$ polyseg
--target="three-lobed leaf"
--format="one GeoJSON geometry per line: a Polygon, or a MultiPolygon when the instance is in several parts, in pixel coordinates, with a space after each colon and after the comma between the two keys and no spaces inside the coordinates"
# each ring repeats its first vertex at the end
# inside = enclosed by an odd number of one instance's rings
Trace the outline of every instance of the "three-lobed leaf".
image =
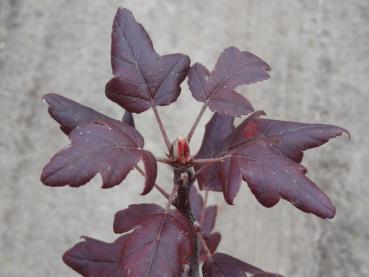
{"type": "Polygon", "coordinates": [[[242,52],[233,46],[224,50],[219,57],[213,71],[209,72],[206,67],[199,63],[194,64],[191,68],[188,74],[188,84],[194,98],[198,101],[205,103],[212,111],[224,114],[235,116],[246,115],[253,111],[252,105],[246,98],[234,91],[235,88],[241,85],[246,85],[265,80],[269,78],[270,66],[265,62],[256,56],[248,52],[242,52]]]}
{"type": "MultiPolygon", "coordinates": [[[[259,202],[267,207],[273,206],[282,198],[289,201],[298,208],[309,213],[313,213],[322,218],[332,218],[335,214],[335,209],[329,198],[312,182],[305,176],[306,168],[297,163],[302,160],[302,151],[311,148],[324,144],[331,138],[338,136],[347,131],[336,126],[317,124],[309,124],[263,119],[258,118],[264,112],[256,112],[246,119],[220,144],[228,150],[219,151],[210,157],[218,156],[223,157],[220,162],[212,164],[200,173],[206,175],[207,180],[212,180],[212,183],[221,184],[225,200],[231,204],[239,190],[242,179],[246,181],[259,202]]],[[[204,138],[203,145],[207,145],[207,140],[212,140],[216,130],[209,129],[204,138]]],[[[214,115],[208,125],[212,126],[220,115],[214,115]]]]}
{"type": "Polygon", "coordinates": [[[113,25],[111,55],[112,69],[115,77],[108,82],[106,86],[106,93],[107,97],[121,106],[125,109],[131,112],[140,113],[152,107],[157,106],[168,105],[177,99],[181,91],[180,84],[185,78],[189,69],[190,61],[188,56],[181,54],[173,54],[161,56],[155,52],[152,41],[141,24],[137,23],[131,12],[127,9],[119,8],[115,17],[113,25]]]}
{"type": "Polygon", "coordinates": [[[119,212],[115,215],[114,226],[115,233],[124,233],[132,231],[128,236],[121,252],[121,267],[133,277],[149,276],[151,277],[158,276],[178,276],[189,267],[190,259],[193,249],[193,244],[195,237],[191,224],[185,216],[177,210],[166,210],[155,204],[140,204],[138,205],[131,205],[126,209],[119,212]]]}
{"type": "Polygon", "coordinates": [[[126,177],[129,172],[138,162],[142,160],[145,166],[146,178],[143,194],[148,193],[153,187],[155,183],[157,172],[157,166],[155,157],[149,152],[142,149],[144,141],[138,131],[124,123],[113,120],[101,122],[91,123],[74,128],[68,135],[72,143],[57,153],[44,168],[41,177],[42,182],[46,185],[51,186],[61,186],[68,185],[73,187],[77,187],[85,184],[93,178],[99,172],[103,181],[102,188],[110,188],[119,184],[126,177]]]}

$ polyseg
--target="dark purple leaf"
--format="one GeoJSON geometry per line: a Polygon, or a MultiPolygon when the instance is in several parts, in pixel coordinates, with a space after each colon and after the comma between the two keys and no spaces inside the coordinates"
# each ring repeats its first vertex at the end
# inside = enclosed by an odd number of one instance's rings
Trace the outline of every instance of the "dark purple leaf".
{"type": "Polygon", "coordinates": [[[41,179],[44,184],[50,186],[61,186],[68,185],[73,187],[77,187],[85,184],[93,178],[98,173],[100,173],[103,181],[102,188],[110,188],[119,184],[127,175],[132,168],[141,160],[144,162],[146,177],[145,187],[143,193],[147,193],[151,190],[155,183],[157,172],[157,167],[156,160],[150,152],[143,150],[144,140],[137,130],[123,123],[116,121],[108,121],[94,124],[86,124],[81,127],[77,126],[69,135],[71,144],[58,152],[44,168],[42,174],[41,179]]]}
{"type": "Polygon", "coordinates": [[[122,210],[115,215],[114,230],[117,234],[132,231],[125,242],[121,254],[121,265],[125,270],[129,271],[132,277],[151,276],[149,277],[160,276],[180,276],[184,268],[189,266],[189,258],[192,252],[192,247],[195,236],[190,222],[177,210],[171,210],[167,211],[160,207],[154,204],[141,204],[137,205],[130,205],[128,209],[122,210]]]}
{"type": "Polygon", "coordinates": [[[202,196],[200,195],[195,186],[191,186],[189,193],[189,198],[191,209],[191,211],[196,221],[200,222],[201,215],[202,211],[204,205],[202,196]]]}
{"type": "Polygon", "coordinates": [[[131,112],[127,112],[127,110],[124,114],[123,119],[122,117],[122,122],[134,128],[135,128],[135,124],[133,114],[131,112]]]}
{"type": "Polygon", "coordinates": [[[80,104],[74,101],[57,94],[51,93],[43,96],[43,100],[49,105],[48,111],[52,118],[53,118],[61,125],[60,128],[65,134],[69,134],[75,127],[84,125],[90,123],[94,123],[98,121],[109,121],[114,120],[90,108],[80,104]]]}
{"type": "Polygon", "coordinates": [[[220,55],[213,71],[209,72],[202,64],[197,63],[192,66],[188,74],[188,84],[194,98],[198,101],[206,103],[212,111],[233,116],[238,116],[247,114],[253,111],[251,104],[246,98],[234,91],[235,88],[241,85],[246,85],[265,80],[269,78],[268,70],[270,71],[269,65],[256,56],[248,52],[242,52],[233,46],[224,50],[220,55]]]}
{"type": "Polygon", "coordinates": [[[213,205],[205,207],[205,210],[203,211],[204,207],[204,203],[202,198],[200,194],[199,194],[194,186],[192,186],[190,190],[189,199],[190,199],[191,209],[192,212],[196,221],[200,223],[202,227],[202,231],[203,235],[209,235],[212,231],[214,228],[217,215],[217,206],[213,205]]]}
{"type": "MultiPolygon", "coordinates": [[[[205,132],[201,146],[199,152],[195,155],[195,159],[199,159],[212,158],[216,156],[220,153],[228,148],[226,141],[226,139],[234,130],[233,122],[234,118],[232,116],[222,115],[215,113],[207,124],[205,128],[205,132]]],[[[198,180],[200,189],[206,189],[214,191],[222,191],[222,187],[217,174],[219,165],[217,164],[213,164],[211,165],[207,165],[198,175],[198,180]]],[[[195,170],[199,170],[203,165],[195,165],[195,170]]]]}
{"type": "MultiPolygon", "coordinates": [[[[192,214],[194,215],[195,220],[200,224],[201,228],[201,234],[205,241],[211,253],[215,252],[220,242],[221,238],[220,233],[216,232],[212,233],[214,228],[217,215],[217,206],[214,205],[205,207],[204,210],[204,202],[200,194],[199,194],[193,185],[190,190],[189,196],[192,214]]],[[[201,261],[206,260],[207,256],[205,250],[201,247],[200,253],[200,257],[201,261]]]]}
{"type": "MultiPolygon", "coordinates": [[[[330,139],[347,131],[336,126],[317,124],[308,124],[262,119],[258,118],[264,112],[257,112],[250,116],[226,138],[219,144],[228,146],[228,151],[224,151],[217,156],[225,156],[222,161],[209,166],[213,171],[204,170],[206,178],[216,184],[221,184],[224,196],[228,203],[232,204],[239,190],[242,179],[246,181],[259,202],[268,207],[274,206],[282,197],[303,211],[313,213],[323,218],[332,218],[335,214],[335,209],[328,197],[313,183],[305,175],[306,169],[297,163],[301,161],[303,150],[321,145],[330,139]]],[[[204,141],[208,138],[209,134],[205,134],[204,141]]]]}
{"type": "Polygon", "coordinates": [[[265,272],[258,268],[235,258],[231,256],[221,253],[216,253],[213,257],[213,259],[209,261],[205,262],[202,269],[204,277],[237,277],[254,276],[263,277],[261,276],[268,277],[282,277],[281,275],[270,273],[265,272]]]}
{"type": "Polygon", "coordinates": [[[309,213],[313,213],[322,218],[332,218],[335,214],[335,209],[330,200],[320,189],[305,176],[306,170],[305,168],[282,154],[265,141],[260,141],[248,144],[234,151],[229,152],[220,166],[220,177],[223,187],[224,197],[228,203],[232,203],[240,187],[241,179],[245,180],[260,203],[267,207],[273,206],[282,198],[290,202],[299,209],[309,213]]]}
{"type": "Polygon", "coordinates": [[[111,58],[113,73],[115,77],[108,82],[106,86],[106,96],[130,112],[141,113],[149,108],[158,105],[160,106],[167,105],[177,100],[181,90],[180,85],[186,76],[190,65],[190,60],[188,56],[180,54],[173,54],[162,56],[158,55],[155,51],[151,40],[142,25],[137,23],[131,12],[127,9],[119,8],[115,17],[113,25],[112,39],[111,58]]]}
{"type": "Polygon", "coordinates": [[[63,255],[63,261],[74,270],[83,276],[90,277],[123,277],[127,272],[120,265],[121,252],[128,235],[123,235],[112,243],[108,243],[87,237],[83,237],[83,241],[78,243],[63,255]]]}
{"type": "MultiPolygon", "coordinates": [[[[218,232],[214,232],[209,235],[204,237],[205,242],[211,254],[214,254],[220,242],[222,237],[220,233],[218,232]]],[[[202,247],[200,251],[200,259],[203,263],[204,262],[208,259],[208,255],[207,254],[203,247],[202,247]]]]}
{"type": "Polygon", "coordinates": [[[295,160],[297,162],[301,162],[303,155],[302,151],[319,146],[325,143],[330,139],[343,134],[344,133],[349,134],[348,131],[337,126],[322,124],[311,124],[276,120],[264,119],[258,117],[266,114],[261,111],[259,111],[248,117],[242,124],[241,123],[233,134],[233,140],[230,149],[243,143],[258,139],[279,141],[273,146],[291,159],[295,160]]]}

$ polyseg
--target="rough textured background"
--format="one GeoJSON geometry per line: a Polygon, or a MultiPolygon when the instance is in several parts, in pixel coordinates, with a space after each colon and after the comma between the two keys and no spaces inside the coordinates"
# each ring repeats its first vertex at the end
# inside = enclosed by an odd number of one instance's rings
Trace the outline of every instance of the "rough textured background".
{"type": "MultiPolygon", "coordinates": [[[[122,115],[121,108],[104,98],[104,84],[111,77],[110,60],[110,32],[114,13],[119,5],[132,9],[137,19],[144,24],[155,43],[157,51],[162,54],[179,51],[190,55],[193,61],[200,61],[211,68],[222,49],[231,45],[253,52],[267,61],[273,68],[271,81],[241,89],[253,102],[256,109],[264,109],[270,117],[292,120],[338,124],[351,130],[352,139],[340,138],[318,150],[308,151],[304,163],[310,170],[309,176],[319,184],[331,197],[339,212],[334,220],[324,221],[302,213],[282,200],[274,209],[266,209],[259,205],[244,184],[234,207],[226,206],[221,196],[212,195],[212,200],[221,203],[217,229],[225,234],[220,249],[269,270],[279,272],[288,276],[369,276],[369,194],[366,176],[369,170],[368,148],[369,102],[369,2],[365,0],[343,1],[260,1],[200,1],[196,0],[176,1],[106,1],[0,0],[0,172],[0,276],[8,277],[27,276],[77,276],[61,262],[61,254],[75,243],[82,234],[107,240],[113,239],[112,222],[114,212],[136,201],[164,201],[156,191],[143,198],[139,196],[142,186],[142,178],[133,172],[123,185],[109,190],[100,190],[98,177],[90,184],[78,189],[65,188],[53,189],[41,185],[39,178],[42,167],[57,150],[69,143],[48,114],[40,96],[51,91],[60,93],[118,118],[122,115]]],[[[176,104],[161,110],[171,137],[186,133],[201,105],[192,101],[185,83],[182,95],[176,104]]],[[[146,137],[146,146],[161,155],[164,147],[151,113],[147,111],[137,121],[138,128],[146,137]]],[[[194,153],[199,145],[203,127],[210,114],[206,115],[191,145],[194,153]]],[[[171,177],[169,170],[163,167],[159,182],[170,185],[171,177]]]]}

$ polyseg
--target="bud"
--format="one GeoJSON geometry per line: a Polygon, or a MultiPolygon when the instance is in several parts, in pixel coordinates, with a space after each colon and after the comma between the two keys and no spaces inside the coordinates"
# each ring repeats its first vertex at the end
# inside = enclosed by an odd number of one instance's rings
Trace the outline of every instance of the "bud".
{"type": "Polygon", "coordinates": [[[174,161],[180,164],[185,165],[189,162],[190,158],[190,149],[187,141],[186,138],[180,137],[178,137],[172,144],[170,151],[171,158],[172,156],[174,160],[174,161]]]}

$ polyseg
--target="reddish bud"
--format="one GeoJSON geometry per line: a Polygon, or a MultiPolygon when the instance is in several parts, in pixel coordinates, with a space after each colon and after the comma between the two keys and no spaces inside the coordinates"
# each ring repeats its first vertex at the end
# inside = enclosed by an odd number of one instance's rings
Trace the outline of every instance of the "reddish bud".
{"type": "Polygon", "coordinates": [[[178,137],[173,143],[171,147],[170,154],[174,161],[180,164],[185,165],[189,162],[190,158],[190,149],[187,141],[186,138],[178,137]]]}

